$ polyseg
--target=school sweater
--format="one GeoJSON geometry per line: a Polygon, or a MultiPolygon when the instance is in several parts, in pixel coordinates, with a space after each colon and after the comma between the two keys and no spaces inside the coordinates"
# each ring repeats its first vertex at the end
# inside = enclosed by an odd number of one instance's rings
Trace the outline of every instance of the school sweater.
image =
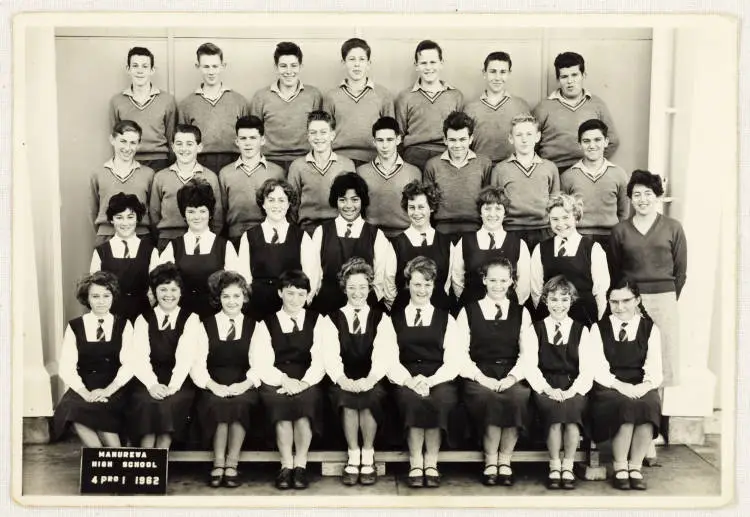
{"type": "Polygon", "coordinates": [[[443,121],[452,112],[461,110],[463,106],[463,96],[460,91],[447,84],[443,84],[444,89],[431,99],[423,92],[418,81],[412,88],[401,92],[396,99],[395,104],[396,118],[403,133],[403,147],[417,146],[427,149],[440,150],[444,149],[443,121]]]}
{"type": "Polygon", "coordinates": [[[142,128],[142,135],[137,154],[139,159],[158,159],[165,158],[169,155],[177,118],[177,108],[175,98],[170,94],[152,86],[150,99],[143,105],[139,105],[133,100],[131,86],[111,98],[109,107],[110,117],[110,129],[120,120],[133,120],[142,128]]]}
{"type": "MultiPolygon", "coordinates": [[[[112,164],[111,160],[92,173],[90,180],[90,194],[89,199],[91,220],[97,235],[104,236],[110,236],[115,234],[114,228],[107,218],[106,213],[110,199],[114,194],[121,193],[136,195],[141,203],[148,208],[154,174],[152,169],[135,162],[133,169],[123,181],[112,172],[112,164]]],[[[148,234],[151,222],[147,211],[138,225],[136,231],[138,235],[148,234]]]]}
{"type": "Polygon", "coordinates": [[[606,160],[604,173],[594,179],[582,170],[582,165],[578,162],[560,176],[560,190],[567,194],[580,196],[583,201],[583,215],[577,226],[578,231],[585,235],[608,235],[614,225],[628,217],[630,204],[627,192],[628,175],[622,168],[606,160]]]}
{"type": "Polygon", "coordinates": [[[490,183],[503,189],[510,202],[505,214],[504,225],[505,231],[539,229],[548,227],[548,216],[546,209],[550,195],[559,192],[559,174],[555,164],[536,155],[530,169],[526,170],[522,164],[517,161],[514,153],[507,159],[497,164],[492,170],[490,183]]]}
{"type": "Polygon", "coordinates": [[[465,109],[465,113],[474,119],[475,123],[472,149],[477,153],[487,156],[494,162],[506,159],[513,152],[513,148],[508,139],[511,129],[510,123],[513,117],[521,113],[527,113],[532,111],[526,101],[519,97],[507,95],[495,107],[488,102],[485,91],[479,99],[468,104],[465,109]]]}
{"type": "Polygon", "coordinates": [[[358,96],[354,96],[346,87],[346,82],[342,81],[339,87],[328,92],[323,101],[323,109],[331,114],[336,121],[336,137],[333,143],[333,150],[340,155],[361,161],[369,161],[375,158],[376,152],[373,142],[372,131],[372,126],[380,117],[387,116],[394,117],[394,100],[392,94],[385,88],[368,80],[365,88],[358,96]]]}
{"type": "Polygon", "coordinates": [[[253,170],[249,170],[243,163],[241,159],[222,168],[219,174],[219,183],[221,192],[222,204],[226,212],[225,220],[230,238],[240,237],[245,231],[262,222],[265,218],[256,202],[256,193],[267,179],[285,180],[285,172],[280,166],[268,161],[263,156],[260,162],[253,170]]]}
{"type": "MultiPolygon", "coordinates": [[[[149,209],[152,225],[156,228],[159,238],[171,239],[182,236],[187,228],[187,223],[180,213],[177,201],[177,191],[185,184],[173,169],[175,164],[154,174],[149,209]]],[[[223,213],[221,191],[217,175],[212,171],[196,163],[194,177],[205,179],[211,185],[216,201],[213,216],[210,222],[210,230],[218,235],[223,227],[223,213]]]]}
{"type": "Polygon", "coordinates": [[[246,99],[240,94],[224,87],[220,96],[217,100],[210,100],[203,96],[202,87],[198,89],[180,102],[178,109],[180,123],[195,125],[202,131],[202,153],[234,153],[238,152],[235,142],[236,136],[235,125],[237,120],[249,114],[248,104],[246,99]]]}
{"type": "Polygon", "coordinates": [[[581,158],[583,154],[578,143],[578,129],[581,123],[590,119],[601,119],[608,127],[609,146],[605,149],[605,155],[608,159],[613,155],[619,145],[619,138],[616,132],[614,122],[606,105],[602,99],[585,91],[583,99],[574,107],[570,107],[559,100],[560,92],[555,90],[547,99],[541,100],[539,104],[534,108],[533,113],[540,125],[541,137],[538,148],[539,155],[546,159],[553,161],[559,168],[568,168],[581,158]]]}
{"type": "Polygon", "coordinates": [[[441,155],[432,158],[426,163],[423,180],[437,184],[443,191],[443,202],[434,215],[435,224],[442,223],[450,225],[450,232],[459,232],[476,231],[481,223],[481,219],[476,206],[476,200],[481,189],[489,183],[492,164],[489,158],[470,151],[468,155],[468,162],[459,169],[449,160],[448,150],[441,155]]]}
{"type": "Polygon", "coordinates": [[[300,196],[300,204],[298,214],[298,221],[300,225],[323,219],[334,219],[338,214],[337,208],[329,205],[328,201],[332,183],[338,175],[348,172],[355,172],[355,166],[350,159],[332,152],[327,165],[322,170],[316,165],[311,152],[304,157],[296,159],[290,166],[287,180],[297,191],[300,196]]]}
{"type": "Polygon", "coordinates": [[[399,155],[396,165],[396,170],[389,175],[384,171],[377,157],[372,161],[366,163],[357,168],[357,174],[363,178],[368,185],[370,201],[367,211],[367,221],[381,229],[392,230],[406,229],[410,224],[410,220],[401,206],[402,191],[406,184],[414,180],[421,180],[422,174],[418,168],[403,161],[399,155]]]}
{"type": "Polygon", "coordinates": [[[648,294],[675,292],[678,298],[686,281],[687,261],[687,246],[684,231],[680,223],[676,220],[658,213],[657,217],[646,235],[641,234],[632,223],[632,217],[617,224],[612,230],[610,242],[612,269],[614,273],[613,284],[625,276],[633,279],[638,283],[641,293],[648,294]]]}
{"type": "Polygon", "coordinates": [[[322,105],[322,96],[319,90],[313,86],[300,84],[298,91],[290,100],[285,100],[280,97],[277,82],[268,87],[264,88],[255,93],[250,104],[250,114],[259,117],[264,123],[266,144],[264,148],[264,154],[268,159],[284,161],[292,161],[308,152],[309,148],[307,133],[307,118],[309,113],[320,109],[322,105]]]}

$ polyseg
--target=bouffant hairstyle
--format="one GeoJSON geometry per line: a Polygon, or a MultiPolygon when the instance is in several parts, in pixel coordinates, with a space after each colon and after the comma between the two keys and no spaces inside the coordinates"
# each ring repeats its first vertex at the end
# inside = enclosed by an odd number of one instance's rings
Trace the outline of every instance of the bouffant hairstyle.
{"type": "Polygon", "coordinates": [[[576,222],[580,222],[583,214],[583,200],[578,196],[573,196],[566,194],[559,193],[551,196],[550,197],[545,211],[549,214],[553,208],[559,207],[564,209],[568,213],[572,214],[576,222]]]}
{"type": "Polygon", "coordinates": [[[149,274],[149,285],[154,292],[160,285],[167,284],[171,282],[175,282],[182,292],[184,286],[182,278],[178,268],[174,263],[169,262],[169,263],[162,264],[154,268],[149,274]]]}
{"type": "Polygon", "coordinates": [[[177,191],[177,198],[178,208],[183,218],[185,218],[185,212],[188,207],[194,208],[203,207],[207,208],[211,216],[213,215],[216,199],[211,185],[204,178],[193,178],[177,191]]]}
{"type": "Polygon", "coordinates": [[[137,196],[133,194],[126,194],[122,192],[118,192],[110,198],[106,212],[107,221],[112,222],[115,215],[122,213],[129,209],[133,211],[136,216],[137,222],[140,223],[146,211],[145,204],[141,203],[137,196]]]}
{"type": "Polygon", "coordinates": [[[224,270],[220,270],[211,274],[208,279],[208,283],[210,300],[211,305],[217,309],[221,309],[221,295],[224,289],[235,284],[242,290],[244,298],[244,302],[247,303],[250,295],[250,288],[242,275],[234,271],[224,270]]]}
{"type": "Polygon", "coordinates": [[[421,273],[424,278],[429,281],[434,281],[437,277],[437,265],[433,259],[423,256],[417,256],[409,261],[404,268],[404,275],[407,285],[410,281],[412,276],[415,272],[421,273]]]}
{"type": "Polygon", "coordinates": [[[548,280],[543,286],[541,295],[541,299],[546,305],[549,294],[557,292],[569,295],[571,299],[571,304],[575,302],[579,297],[578,292],[574,284],[563,275],[556,275],[548,280]]]}
{"type": "Polygon", "coordinates": [[[658,175],[654,174],[647,170],[634,170],[627,185],[627,196],[632,199],[632,192],[635,185],[642,185],[652,190],[656,196],[661,197],[664,193],[662,178],[658,175]]]}
{"type": "Polygon", "coordinates": [[[92,285],[97,285],[106,288],[112,293],[113,301],[119,297],[120,291],[118,279],[113,273],[106,271],[97,271],[86,276],[79,280],[76,286],[76,299],[84,306],[90,310],[91,308],[88,299],[90,289],[92,285]]]}
{"type": "Polygon", "coordinates": [[[373,267],[360,257],[353,257],[346,261],[342,266],[337,276],[338,278],[340,287],[344,290],[346,289],[346,283],[350,277],[357,274],[361,274],[365,276],[370,287],[372,287],[374,280],[374,272],[373,267]]]}

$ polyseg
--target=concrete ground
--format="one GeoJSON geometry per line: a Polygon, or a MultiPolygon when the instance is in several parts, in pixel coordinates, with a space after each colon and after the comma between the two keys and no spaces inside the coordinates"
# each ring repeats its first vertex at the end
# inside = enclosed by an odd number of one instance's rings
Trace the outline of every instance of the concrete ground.
{"type": "MultiPolygon", "coordinates": [[[[444,463],[441,467],[443,482],[439,490],[409,489],[405,483],[407,464],[388,464],[386,475],[381,477],[376,485],[369,487],[343,487],[337,477],[321,477],[319,464],[309,464],[311,487],[303,491],[277,491],[273,485],[278,465],[269,463],[247,463],[240,466],[242,486],[235,489],[212,489],[206,484],[210,463],[170,463],[168,495],[297,496],[396,495],[400,496],[425,495],[455,496],[478,495],[545,496],[550,495],[571,497],[588,496],[717,496],[721,494],[720,435],[708,435],[705,446],[695,447],[676,445],[659,449],[660,467],[644,467],[644,474],[649,486],[648,492],[625,492],[614,490],[609,481],[578,481],[577,489],[571,492],[546,490],[543,482],[547,474],[547,463],[514,463],[516,482],[513,487],[486,487],[479,484],[480,465],[475,463],[459,464],[444,463]]],[[[23,451],[23,495],[78,495],[79,488],[80,445],[74,441],[46,445],[25,445],[23,451]]]]}

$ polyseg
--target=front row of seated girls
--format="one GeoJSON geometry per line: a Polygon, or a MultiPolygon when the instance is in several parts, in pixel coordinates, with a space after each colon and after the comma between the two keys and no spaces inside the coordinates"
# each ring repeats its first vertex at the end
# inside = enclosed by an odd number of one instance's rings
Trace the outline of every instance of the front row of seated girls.
{"type": "Polygon", "coordinates": [[[249,426],[273,424],[281,462],[275,485],[280,489],[308,487],[307,456],[313,434],[320,432],[323,391],[319,383],[327,373],[334,383],[329,393],[342,420],[349,456],[341,481],[347,485],[376,483],[374,440],[386,412],[385,378],[395,385],[395,398],[407,439],[409,455],[408,486],[437,487],[442,482],[437,459],[450,416],[461,397],[482,440],[484,453],[483,484],[508,486],[513,484],[512,456],[519,434],[527,432],[535,414],[545,429],[550,457],[547,487],[574,489],[573,458],[582,431],[598,442],[612,440],[615,488],[645,490],[641,464],[660,423],[661,352],[659,331],[642,308],[637,286],[625,277],[608,292],[609,313],[589,330],[568,316],[578,294],[573,284],[560,275],[546,281],[542,294],[551,314],[534,325],[526,309],[507,296],[514,283],[514,269],[506,258],[490,262],[481,270],[487,296],[466,306],[456,319],[430,302],[437,275],[436,262],[420,255],[407,263],[404,274],[410,300],[389,317],[365,302],[373,284],[373,268],[357,256],[344,264],[338,278],[347,298],[345,306],[326,317],[304,307],[310,291],[309,279],[299,269],[282,273],[278,284],[281,309],[260,322],[241,312],[251,293],[242,274],[220,270],[209,277],[211,300],[220,311],[202,321],[179,305],[183,282],[174,264],[158,265],[149,276],[158,305],[138,318],[135,325],[109,312],[120,291],[115,276],[107,272],[92,273],[78,285],[78,299],[91,311],[71,321],[65,331],[59,374],[69,388],[55,411],[55,433],[59,437],[70,422],[85,446],[120,446],[122,435],[143,446],[167,447],[184,435],[191,409],[206,446],[213,446],[214,461],[210,474],[210,486],[237,487],[241,482],[237,464],[249,426]],[[259,402],[269,417],[260,422],[250,418],[259,402]],[[459,375],[466,380],[461,393],[452,381],[459,375]]]}

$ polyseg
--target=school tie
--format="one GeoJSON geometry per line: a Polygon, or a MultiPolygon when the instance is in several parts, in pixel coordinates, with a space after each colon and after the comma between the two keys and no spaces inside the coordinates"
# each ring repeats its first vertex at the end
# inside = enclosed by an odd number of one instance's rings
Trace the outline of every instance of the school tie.
{"type": "Polygon", "coordinates": [[[497,249],[496,248],[496,243],[494,234],[490,233],[489,232],[489,236],[490,242],[489,240],[489,245],[488,249],[493,250],[497,249]]]}
{"type": "Polygon", "coordinates": [[[497,320],[501,320],[503,316],[502,306],[499,304],[495,304],[497,311],[494,318],[497,322],[497,320]]]}
{"type": "Polygon", "coordinates": [[[353,334],[360,334],[362,330],[361,327],[361,322],[358,315],[361,309],[354,309],[353,330],[353,334]]]}
{"type": "Polygon", "coordinates": [[[344,238],[350,238],[352,233],[352,224],[354,223],[347,223],[346,226],[346,231],[344,235],[344,238]]]}
{"type": "Polygon", "coordinates": [[[561,322],[560,324],[559,322],[555,324],[555,332],[553,338],[553,343],[554,345],[558,345],[562,344],[562,343],[561,322]]]}
{"type": "Polygon", "coordinates": [[[567,241],[567,238],[562,238],[560,242],[560,245],[557,252],[557,257],[561,257],[565,256],[566,250],[565,245],[567,241]]]}
{"type": "Polygon", "coordinates": [[[167,315],[165,315],[160,327],[160,330],[165,330],[169,324],[169,316],[167,315]]]}
{"type": "Polygon", "coordinates": [[[296,319],[291,317],[290,318],[291,320],[293,325],[292,332],[299,332],[300,330],[296,319]]]}
{"type": "Polygon", "coordinates": [[[200,241],[201,237],[200,236],[196,236],[195,245],[193,252],[194,255],[199,255],[200,253],[200,241]]]}
{"type": "Polygon", "coordinates": [[[96,333],[96,340],[99,342],[104,342],[105,340],[105,334],[103,326],[104,320],[105,319],[98,319],[98,325],[96,333]]]}
{"type": "Polygon", "coordinates": [[[235,320],[233,319],[229,319],[230,325],[229,329],[227,334],[226,341],[231,341],[235,339],[236,330],[235,327],[235,320]]]}
{"type": "Polygon", "coordinates": [[[427,235],[426,233],[420,233],[422,240],[420,246],[424,247],[427,246],[428,246],[427,235]]]}
{"type": "Polygon", "coordinates": [[[423,309],[417,308],[416,311],[416,315],[414,323],[414,326],[422,326],[422,321],[421,310],[423,309]]]}
{"type": "Polygon", "coordinates": [[[127,241],[123,240],[122,240],[124,247],[123,259],[131,259],[130,252],[127,241]]]}
{"type": "Polygon", "coordinates": [[[272,238],[270,242],[271,244],[275,244],[278,243],[279,239],[279,237],[278,230],[275,228],[273,228],[273,234],[272,238]]]}
{"type": "Polygon", "coordinates": [[[627,333],[626,329],[627,327],[627,323],[623,322],[620,329],[618,336],[618,341],[625,341],[627,337],[627,333]]]}

